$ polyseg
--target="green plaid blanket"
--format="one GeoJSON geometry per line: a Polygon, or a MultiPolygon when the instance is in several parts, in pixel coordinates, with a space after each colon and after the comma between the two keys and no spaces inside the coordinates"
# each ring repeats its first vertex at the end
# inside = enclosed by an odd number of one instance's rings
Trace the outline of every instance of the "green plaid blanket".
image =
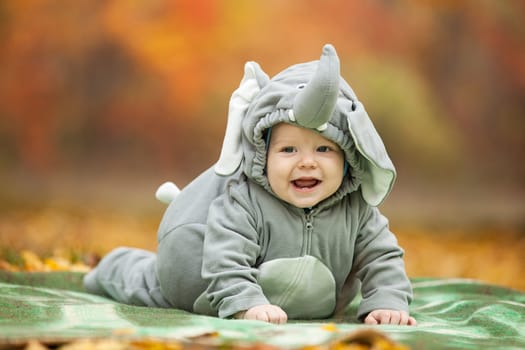
{"type": "MultiPolygon", "coordinates": [[[[339,318],[319,321],[292,321],[285,325],[273,325],[260,322],[221,319],[196,315],[177,310],[139,307],[121,304],[108,299],[85,293],[81,284],[82,274],[69,272],[43,273],[20,273],[0,272],[0,344],[22,344],[31,339],[53,343],[66,342],[81,338],[116,338],[174,340],[190,342],[213,334],[213,344],[263,344],[287,349],[327,344],[345,334],[370,327],[358,323],[355,317],[357,302],[350,305],[345,315],[339,318]]],[[[374,328],[396,341],[414,349],[473,349],[486,348],[509,349],[525,349],[525,293],[469,280],[451,279],[413,279],[414,301],[411,307],[411,313],[418,321],[418,326],[375,326],[374,328]]]]}

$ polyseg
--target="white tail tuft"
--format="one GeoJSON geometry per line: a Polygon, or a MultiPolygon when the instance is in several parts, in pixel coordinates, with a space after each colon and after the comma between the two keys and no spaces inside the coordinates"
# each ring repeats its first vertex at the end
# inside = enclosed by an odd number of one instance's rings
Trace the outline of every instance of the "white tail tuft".
{"type": "Polygon", "coordinates": [[[155,197],[160,201],[167,204],[170,204],[180,192],[180,189],[172,182],[166,182],[160,186],[157,190],[155,194],[155,197]]]}

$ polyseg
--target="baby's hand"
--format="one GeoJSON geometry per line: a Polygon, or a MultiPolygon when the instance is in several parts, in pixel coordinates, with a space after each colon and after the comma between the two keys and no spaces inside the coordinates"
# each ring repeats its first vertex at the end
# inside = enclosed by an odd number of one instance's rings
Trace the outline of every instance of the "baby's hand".
{"type": "Polygon", "coordinates": [[[381,309],[372,311],[368,314],[364,321],[365,324],[373,325],[380,324],[403,325],[415,325],[417,324],[416,320],[412,317],[410,317],[408,313],[404,311],[390,310],[384,310],[381,309]]]}
{"type": "Polygon", "coordinates": [[[245,311],[242,311],[234,315],[236,319],[256,320],[279,324],[283,324],[287,322],[287,315],[280,307],[273,305],[270,304],[266,305],[261,305],[253,307],[245,311]]]}

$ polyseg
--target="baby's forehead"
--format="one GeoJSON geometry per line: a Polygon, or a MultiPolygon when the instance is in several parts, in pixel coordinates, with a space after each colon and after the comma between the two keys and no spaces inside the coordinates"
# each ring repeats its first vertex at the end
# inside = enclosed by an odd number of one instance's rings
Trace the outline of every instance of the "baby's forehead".
{"type": "Polygon", "coordinates": [[[284,141],[313,141],[324,142],[335,145],[339,147],[336,143],[317,132],[311,129],[305,128],[297,125],[286,123],[281,122],[271,127],[269,131],[271,134],[269,141],[270,143],[284,141]]]}

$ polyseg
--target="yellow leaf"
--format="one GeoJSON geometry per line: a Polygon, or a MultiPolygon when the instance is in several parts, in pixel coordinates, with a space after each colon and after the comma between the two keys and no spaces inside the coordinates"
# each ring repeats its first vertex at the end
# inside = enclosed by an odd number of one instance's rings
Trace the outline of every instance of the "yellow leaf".
{"type": "Polygon", "coordinates": [[[322,326],[321,328],[326,331],[330,332],[334,332],[338,330],[336,325],[333,323],[329,323],[327,324],[322,326]]]}
{"type": "Polygon", "coordinates": [[[48,271],[45,264],[44,264],[36,254],[32,252],[27,250],[23,250],[21,253],[21,256],[24,262],[24,266],[25,270],[30,271],[48,271]]]}
{"type": "Polygon", "coordinates": [[[54,271],[66,271],[70,269],[71,264],[66,259],[58,257],[54,257],[52,258],[48,258],[44,259],[44,264],[49,270],[54,271]]]}
{"type": "Polygon", "coordinates": [[[30,340],[27,344],[25,348],[25,350],[48,350],[48,347],[35,340],[30,340]]]}
{"type": "Polygon", "coordinates": [[[409,350],[409,348],[403,345],[399,344],[388,338],[385,334],[374,329],[363,329],[351,333],[336,341],[330,346],[331,349],[336,350],[364,350],[368,349],[383,350],[409,350]]]}
{"type": "Polygon", "coordinates": [[[17,266],[13,265],[6,261],[2,260],[0,260],[0,270],[8,271],[13,272],[19,271],[19,269],[17,266]]]}

